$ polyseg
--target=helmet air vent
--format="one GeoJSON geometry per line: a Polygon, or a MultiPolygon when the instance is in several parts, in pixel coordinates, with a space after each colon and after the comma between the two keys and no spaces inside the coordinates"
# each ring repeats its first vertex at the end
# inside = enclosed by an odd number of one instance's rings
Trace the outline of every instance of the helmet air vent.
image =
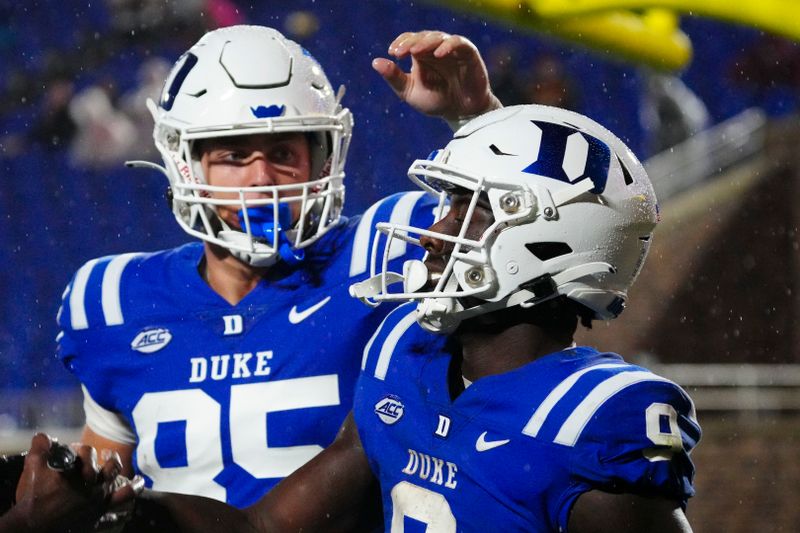
{"type": "Polygon", "coordinates": [[[499,149],[495,144],[491,144],[489,147],[492,152],[496,155],[500,155],[509,156],[515,155],[516,154],[506,153],[499,149]]]}
{"type": "Polygon", "coordinates": [[[630,185],[633,184],[633,179],[629,171],[625,165],[619,157],[617,157],[617,159],[621,167],[623,174],[624,181],[626,185],[630,185]]]}
{"type": "Polygon", "coordinates": [[[569,254],[573,251],[568,244],[561,242],[535,242],[525,244],[526,248],[541,261],[546,261],[558,257],[569,254]]]}

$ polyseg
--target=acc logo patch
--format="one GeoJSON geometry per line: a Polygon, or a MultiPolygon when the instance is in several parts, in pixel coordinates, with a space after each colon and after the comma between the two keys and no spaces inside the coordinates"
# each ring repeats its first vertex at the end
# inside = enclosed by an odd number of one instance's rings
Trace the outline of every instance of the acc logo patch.
{"type": "Polygon", "coordinates": [[[375,405],[374,411],[383,423],[390,425],[395,423],[402,417],[404,410],[404,405],[397,396],[390,394],[378,401],[375,405]]]}
{"type": "Polygon", "coordinates": [[[172,337],[168,329],[164,328],[150,328],[142,331],[135,337],[131,343],[131,349],[148,354],[153,353],[162,349],[171,341],[172,337]]]}

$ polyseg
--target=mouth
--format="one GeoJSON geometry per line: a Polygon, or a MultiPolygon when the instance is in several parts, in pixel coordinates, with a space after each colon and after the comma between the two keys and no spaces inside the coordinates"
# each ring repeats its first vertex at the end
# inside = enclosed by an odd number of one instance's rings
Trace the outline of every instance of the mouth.
{"type": "Polygon", "coordinates": [[[424,263],[428,272],[427,279],[424,285],[414,292],[431,292],[437,287],[442,277],[445,266],[445,262],[438,258],[434,260],[430,258],[424,263]]]}

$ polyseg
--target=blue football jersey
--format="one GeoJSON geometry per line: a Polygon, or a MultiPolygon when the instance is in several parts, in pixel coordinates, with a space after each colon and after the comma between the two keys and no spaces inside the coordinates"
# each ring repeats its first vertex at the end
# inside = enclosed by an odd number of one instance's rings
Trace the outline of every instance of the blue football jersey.
{"type": "MultiPolygon", "coordinates": [[[[77,376],[97,405],[122,417],[136,434],[134,465],[153,489],[207,496],[241,507],[250,504],[333,441],[341,423],[350,410],[364,345],[393,305],[382,305],[373,310],[348,295],[349,284],[367,277],[376,221],[427,226],[433,222],[435,200],[419,192],[396,194],[374,205],[362,216],[342,221],[306,250],[306,260],[294,267],[279,262],[239,304],[231,306],[202,280],[197,270],[205,249],[200,242],[157,253],[120,255],[91,260],[78,270],[65,292],[59,322],[58,352],[66,367],[77,376]]],[[[391,250],[396,266],[422,249],[401,244],[391,250]]]]}
{"type": "Polygon", "coordinates": [[[570,509],[580,494],[593,489],[665,497],[684,503],[693,493],[693,466],[688,454],[701,436],[691,399],[675,384],[615,355],[581,346],[550,354],[505,374],[483,377],[451,401],[447,383],[450,360],[445,337],[428,334],[414,322],[414,303],[397,307],[385,320],[365,349],[354,408],[356,424],[373,472],[381,484],[386,531],[501,531],[566,532],[570,509]]]}

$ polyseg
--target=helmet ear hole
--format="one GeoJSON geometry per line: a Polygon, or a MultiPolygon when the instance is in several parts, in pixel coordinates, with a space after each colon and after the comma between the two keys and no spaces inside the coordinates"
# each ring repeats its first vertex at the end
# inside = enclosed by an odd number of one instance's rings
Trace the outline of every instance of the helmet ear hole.
{"type": "Polygon", "coordinates": [[[318,179],[330,173],[331,168],[331,161],[330,161],[332,142],[331,136],[329,132],[319,132],[313,133],[309,132],[306,135],[308,141],[311,159],[310,180],[318,179]]]}

